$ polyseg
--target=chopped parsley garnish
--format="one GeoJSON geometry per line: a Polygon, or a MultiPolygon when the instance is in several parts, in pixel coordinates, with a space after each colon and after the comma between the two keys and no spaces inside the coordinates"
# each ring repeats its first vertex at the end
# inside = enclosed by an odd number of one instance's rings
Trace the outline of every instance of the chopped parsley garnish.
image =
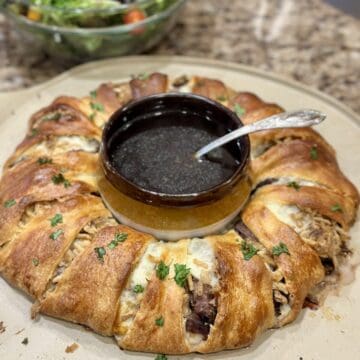
{"type": "Polygon", "coordinates": [[[341,212],[343,211],[341,206],[337,203],[338,204],[334,204],[331,208],[331,211],[336,212],[341,212]]]}
{"type": "Polygon", "coordinates": [[[169,273],[169,266],[167,266],[162,260],[156,267],[156,273],[157,277],[161,280],[164,280],[167,276],[169,273]]]}
{"type": "Polygon", "coordinates": [[[134,286],[133,291],[138,294],[139,293],[145,292],[144,291],[144,287],[142,285],[138,284],[134,286]]]}
{"type": "Polygon", "coordinates": [[[240,117],[245,114],[246,110],[245,112],[245,109],[238,104],[236,103],[234,106],[234,110],[238,117],[240,117]]]}
{"type": "Polygon", "coordinates": [[[63,218],[62,214],[58,213],[54,215],[54,217],[50,219],[51,226],[54,227],[60,223],[63,223],[63,218]]]}
{"type": "Polygon", "coordinates": [[[62,175],[64,174],[60,173],[58,174],[53,176],[52,178],[52,182],[57,185],[62,184],[63,184],[65,188],[67,188],[72,184],[62,175]]]}
{"type": "Polygon", "coordinates": [[[28,136],[33,137],[37,135],[38,135],[39,132],[38,129],[31,129],[31,134],[28,136]]]}
{"type": "Polygon", "coordinates": [[[317,147],[315,144],[313,147],[312,145],[310,152],[310,156],[312,160],[317,160],[318,158],[318,154],[317,147]]]}
{"type": "Polygon", "coordinates": [[[10,208],[16,204],[16,200],[14,199],[10,199],[8,200],[4,203],[4,207],[6,208],[10,208]]]}
{"type": "Polygon", "coordinates": [[[127,239],[128,235],[129,234],[123,233],[116,233],[114,239],[106,246],[110,249],[113,249],[117,247],[120,243],[125,241],[127,239]]]}
{"type": "Polygon", "coordinates": [[[241,252],[242,250],[244,260],[248,261],[254,256],[258,253],[259,250],[258,249],[254,247],[254,245],[244,240],[241,244],[241,252]]]}
{"type": "Polygon", "coordinates": [[[158,354],[155,359],[156,360],[168,360],[167,356],[163,354],[158,354]]]}
{"type": "Polygon", "coordinates": [[[24,345],[28,345],[28,341],[29,343],[27,336],[26,339],[25,337],[21,343],[24,345]]]}
{"type": "Polygon", "coordinates": [[[155,320],[155,324],[160,327],[162,327],[164,324],[164,320],[163,316],[161,316],[155,320]]]}
{"type": "Polygon", "coordinates": [[[96,112],[94,112],[90,114],[89,117],[90,120],[93,121],[95,120],[96,112]]]}
{"type": "Polygon", "coordinates": [[[143,81],[148,79],[150,75],[148,73],[144,72],[145,73],[141,73],[136,76],[136,78],[143,81]]]}
{"type": "Polygon", "coordinates": [[[58,239],[64,232],[62,229],[59,229],[54,232],[49,235],[50,239],[54,240],[54,241],[58,239]]]}
{"type": "Polygon", "coordinates": [[[218,101],[223,102],[227,101],[227,97],[223,95],[222,96],[218,96],[217,99],[218,101]]]}
{"type": "Polygon", "coordinates": [[[96,254],[99,261],[102,262],[104,261],[104,257],[106,254],[106,249],[103,247],[97,247],[95,248],[94,249],[94,250],[96,254]]]}
{"type": "Polygon", "coordinates": [[[174,265],[175,271],[175,281],[180,287],[184,287],[188,276],[190,273],[190,269],[185,266],[187,265],[181,264],[176,264],[174,265]]]}
{"type": "Polygon", "coordinates": [[[100,103],[90,102],[90,106],[92,110],[102,112],[104,112],[104,108],[103,104],[100,103]]]}
{"type": "Polygon", "coordinates": [[[35,267],[39,265],[39,260],[37,258],[33,258],[32,261],[32,262],[35,267]]]}
{"type": "Polygon", "coordinates": [[[41,117],[41,121],[56,121],[60,119],[61,117],[61,113],[57,112],[50,112],[52,113],[45,114],[45,115],[41,117]]]}
{"type": "Polygon", "coordinates": [[[37,162],[41,165],[47,164],[51,164],[53,162],[51,158],[43,157],[39,157],[41,158],[38,158],[37,162]]]}
{"type": "Polygon", "coordinates": [[[90,97],[94,99],[97,97],[97,91],[95,90],[91,91],[90,92],[90,97]]]}
{"type": "Polygon", "coordinates": [[[296,182],[294,181],[292,181],[288,183],[287,186],[293,188],[297,191],[300,189],[300,185],[296,182]]]}
{"type": "Polygon", "coordinates": [[[290,255],[289,251],[287,247],[284,243],[280,242],[279,245],[273,247],[272,250],[272,254],[275,256],[279,256],[284,253],[290,255]]]}

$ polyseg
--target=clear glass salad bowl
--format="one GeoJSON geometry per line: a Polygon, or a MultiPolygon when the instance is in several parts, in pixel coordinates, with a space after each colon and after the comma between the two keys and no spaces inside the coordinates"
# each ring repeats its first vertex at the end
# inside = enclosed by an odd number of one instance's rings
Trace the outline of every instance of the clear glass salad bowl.
{"type": "MultiPolygon", "coordinates": [[[[48,5],[34,5],[34,3],[44,3],[44,1],[30,0],[0,1],[1,9],[12,22],[24,41],[24,45],[32,49],[36,48],[61,61],[82,62],[90,60],[143,52],[158,43],[168,32],[174,24],[186,0],[142,0],[129,4],[120,4],[113,6],[105,6],[106,3],[113,2],[113,0],[105,0],[102,6],[96,6],[70,7],[69,3],[86,3],[86,1],[76,1],[72,0],[61,8],[48,5]]],[[[92,2],[97,0],[86,0],[92,2]]]]}

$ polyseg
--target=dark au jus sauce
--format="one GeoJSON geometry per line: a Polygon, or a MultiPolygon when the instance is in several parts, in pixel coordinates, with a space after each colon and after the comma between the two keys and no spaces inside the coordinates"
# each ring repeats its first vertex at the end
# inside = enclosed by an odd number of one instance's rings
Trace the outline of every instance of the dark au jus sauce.
{"type": "Polygon", "coordinates": [[[115,133],[111,140],[110,160],[113,166],[123,177],[140,187],[152,191],[165,194],[190,194],[208,190],[230,178],[234,173],[239,164],[234,154],[239,149],[233,144],[216,149],[199,161],[195,159],[194,154],[199,148],[224,134],[227,130],[220,125],[195,113],[159,112],[136,118],[115,133]]]}

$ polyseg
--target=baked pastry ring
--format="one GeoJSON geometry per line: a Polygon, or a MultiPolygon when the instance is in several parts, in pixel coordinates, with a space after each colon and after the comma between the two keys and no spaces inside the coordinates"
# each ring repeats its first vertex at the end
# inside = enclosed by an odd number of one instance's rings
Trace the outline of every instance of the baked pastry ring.
{"type": "Polygon", "coordinates": [[[155,73],[120,84],[103,84],[89,96],[78,98],[62,96],[31,117],[27,134],[5,165],[0,188],[0,270],[3,277],[11,284],[21,289],[34,299],[32,316],[42,313],[89,327],[99,334],[115,337],[120,347],[131,350],[171,354],[204,353],[243,347],[252,343],[257,335],[270,328],[282,326],[294,320],[304,305],[315,306],[319,303],[324,285],[333,283],[338,276],[340,264],[346,261],[351,252],[348,248],[348,231],[355,219],[359,201],[359,192],[342,173],[337,163],[334,149],[316,132],[309,128],[266,131],[251,135],[252,160],[250,170],[253,187],[250,199],[230,231],[203,238],[185,239],[172,243],[158,241],[151,236],[118,224],[104,205],[98,193],[99,168],[98,155],[102,128],[111,114],[118,108],[132,100],[148,95],[170,91],[188,91],[212,98],[241,113],[243,123],[249,123],[284,110],[277,105],[266,103],[251,93],[235,91],[217,80],[199,77],[181,77],[170,81],[165,74],[155,73]]]}

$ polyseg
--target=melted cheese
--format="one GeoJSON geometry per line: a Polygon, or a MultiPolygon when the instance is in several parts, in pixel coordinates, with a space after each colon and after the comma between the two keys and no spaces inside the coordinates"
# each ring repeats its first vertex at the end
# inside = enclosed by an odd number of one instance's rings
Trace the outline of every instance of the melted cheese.
{"type": "Polygon", "coordinates": [[[118,334],[117,339],[120,340],[126,333],[128,328],[130,328],[135,317],[137,309],[140,305],[141,299],[143,295],[142,293],[137,294],[133,290],[136,285],[141,285],[145,289],[150,278],[155,269],[156,264],[153,259],[158,259],[161,257],[164,247],[164,243],[160,242],[150,243],[133,272],[128,282],[127,288],[123,290],[120,299],[120,317],[125,316],[127,318],[121,321],[120,328],[122,329],[121,334],[118,334]]]}
{"type": "Polygon", "coordinates": [[[197,279],[201,280],[205,277],[209,278],[210,284],[208,285],[215,286],[218,284],[218,279],[215,273],[215,267],[216,263],[214,251],[211,245],[206,239],[195,238],[189,241],[187,263],[186,262],[187,267],[191,269],[191,275],[197,279]]]}
{"type": "Polygon", "coordinates": [[[292,227],[296,227],[294,220],[292,219],[292,215],[297,214],[300,210],[295,206],[287,206],[276,203],[267,203],[266,205],[269,210],[282,222],[292,227]]]}
{"type": "Polygon", "coordinates": [[[97,140],[84,137],[80,136],[60,136],[52,140],[43,142],[42,142],[33,146],[24,152],[24,154],[39,154],[37,153],[45,154],[49,154],[49,151],[53,155],[65,152],[72,151],[82,151],[86,152],[95,153],[99,150],[99,144],[97,140]]]}
{"type": "Polygon", "coordinates": [[[291,182],[296,182],[299,186],[304,187],[323,187],[322,185],[316,182],[311,181],[294,177],[281,177],[283,178],[279,178],[275,183],[272,184],[281,185],[287,185],[291,182]]]}
{"type": "Polygon", "coordinates": [[[148,278],[149,280],[155,268],[156,264],[152,259],[160,258],[163,250],[163,242],[156,242],[151,244],[150,244],[142,257],[139,262],[131,276],[129,284],[131,289],[138,284],[146,287],[148,278]]]}
{"type": "MultiPolygon", "coordinates": [[[[301,211],[298,207],[293,205],[292,206],[277,204],[279,203],[267,203],[266,205],[269,210],[282,222],[288,225],[293,228],[296,232],[300,232],[301,230],[297,225],[292,216],[293,215],[297,214],[301,211]]],[[[309,222],[309,217],[305,217],[304,220],[305,221],[304,226],[306,227],[311,224],[309,222]]]]}

